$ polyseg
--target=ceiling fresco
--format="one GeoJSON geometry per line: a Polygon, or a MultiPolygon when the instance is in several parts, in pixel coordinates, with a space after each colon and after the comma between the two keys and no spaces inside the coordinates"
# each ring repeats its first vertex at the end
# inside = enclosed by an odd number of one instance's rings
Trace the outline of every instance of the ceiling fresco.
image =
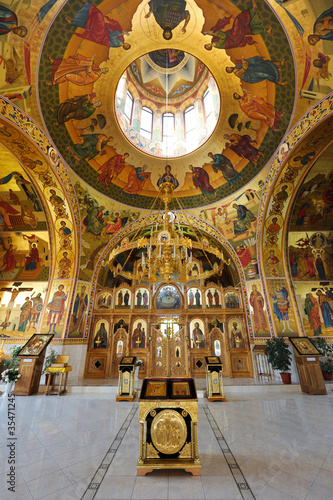
{"type": "MultiPolygon", "coordinates": [[[[125,11],[120,2],[108,0],[92,5],[88,2],[68,2],[61,10],[47,33],[40,58],[39,75],[39,93],[40,107],[46,127],[59,151],[74,171],[90,185],[113,199],[135,207],[149,208],[158,192],[158,180],[165,172],[166,162],[170,164],[172,176],[177,176],[176,193],[185,208],[207,205],[238,190],[253,178],[269,160],[287,129],[293,110],[295,94],[295,72],[291,48],[282,26],[268,5],[264,1],[253,2],[245,8],[243,2],[214,2],[200,1],[176,2],[171,40],[164,37],[170,9],[163,12],[163,2],[157,2],[151,12],[148,2],[127,2],[125,11]],[[222,110],[218,124],[209,140],[197,151],[180,159],[172,158],[163,159],[149,157],[131,144],[123,135],[114,119],[115,111],[113,96],[119,80],[125,69],[139,58],[147,62],[147,46],[154,50],[170,49],[179,50],[204,60],[216,80],[220,95],[222,110]],[[60,110],[70,110],[61,123],[57,119],[60,110]],[[101,114],[105,120],[91,120],[101,114]],[[104,34],[97,34],[98,25],[104,34]]],[[[161,62],[155,54],[155,68],[161,62]]],[[[185,72],[186,63],[180,71],[185,72]]],[[[156,78],[160,73],[155,69],[156,78]]]]}

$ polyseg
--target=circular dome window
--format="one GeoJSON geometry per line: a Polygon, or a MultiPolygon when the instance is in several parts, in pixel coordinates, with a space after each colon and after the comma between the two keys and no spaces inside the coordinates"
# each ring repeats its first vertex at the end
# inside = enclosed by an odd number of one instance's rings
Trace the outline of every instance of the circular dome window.
{"type": "Polygon", "coordinates": [[[216,82],[206,66],[197,58],[180,50],[166,49],[148,53],[132,62],[123,74],[117,86],[115,107],[117,119],[121,129],[129,141],[140,150],[154,156],[168,158],[183,156],[192,152],[207,141],[214,130],[218,120],[220,111],[220,96],[216,82]]]}

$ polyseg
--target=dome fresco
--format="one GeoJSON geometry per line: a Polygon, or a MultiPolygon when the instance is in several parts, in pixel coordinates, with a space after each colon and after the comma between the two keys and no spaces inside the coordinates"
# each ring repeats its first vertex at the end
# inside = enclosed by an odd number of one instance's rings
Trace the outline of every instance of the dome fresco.
{"type": "Polygon", "coordinates": [[[41,53],[39,71],[39,103],[45,125],[58,150],[72,169],[92,187],[111,198],[134,207],[149,208],[157,195],[159,179],[166,173],[166,164],[170,165],[170,172],[176,179],[176,194],[186,209],[207,205],[238,191],[259,173],[270,159],[287,129],[292,115],[295,95],[295,73],[292,53],[287,36],[271,8],[264,1],[254,2],[246,9],[238,2],[228,2],[224,8],[216,2],[213,18],[209,2],[179,2],[170,42],[164,38],[162,10],[157,9],[149,15],[147,3],[131,1],[125,15],[112,0],[94,4],[73,2],[65,4],[47,33],[41,53]],[[193,112],[200,127],[194,152],[188,152],[181,140],[186,99],[192,99],[193,112]],[[115,100],[123,112],[127,90],[131,93],[134,103],[133,115],[126,120],[115,104],[114,97],[119,80],[127,69],[126,85],[122,85],[123,96],[115,100]],[[221,114],[213,113],[218,122],[215,129],[211,117],[206,117],[202,93],[210,87],[216,103],[220,98],[221,114]],[[150,141],[141,138],[140,125],[143,105],[153,110],[153,130],[150,141]],[[164,148],[166,129],[165,113],[171,115],[178,138],[169,149],[164,148]],[[108,39],[98,38],[94,31],[100,19],[104,19],[103,27],[109,34],[108,39]],[[114,119],[116,113],[120,126],[114,119]],[[231,17],[235,21],[231,29],[231,17]]]}
{"type": "Polygon", "coordinates": [[[120,79],[116,92],[115,106],[118,123],[122,131],[130,142],[140,150],[153,156],[169,159],[183,156],[194,151],[208,140],[215,129],[220,113],[220,99],[216,81],[203,63],[193,56],[173,49],[151,52],[131,63],[120,79]],[[123,98],[126,86],[126,99],[123,98]]]}

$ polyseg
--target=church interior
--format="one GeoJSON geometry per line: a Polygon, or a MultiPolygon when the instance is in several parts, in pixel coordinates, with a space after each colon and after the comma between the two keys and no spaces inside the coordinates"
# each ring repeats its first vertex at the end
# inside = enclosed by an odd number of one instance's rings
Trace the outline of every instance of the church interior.
{"type": "MultiPolygon", "coordinates": [[[[15,487],[8,482],[8,398],[1,396],[0,469],[0,499],[170,499],[243,500],[333,499],[333,439],[332,382],[316,395],[305,394],[294,344],[305,337],[333,349],[333,70],[333,6],[326,0],[47,0],[0,0],[0,371],[18,350],[23,348],[15,399],[16,438],[15,487]],[[132,360],[131,382],[134,393],[150,381],[177,380],[186,404],[192,407],[182,382],[195,379],[198,421],[196,451],[200,458],[202,473],[160,468],[141,477],[136,465],[143,440],[138,399],[120,397],[125,384],[123,360],[132,360]],[[52,352],[59,369],[67,366],[64,396],[45,397],[44,374],[29,397],[20,391],[29,361],[42,373],[52,352]],[[291,354],[291,384],[283,385],[279,372],[267,364],[266,342],[283,339],[291,354]],[[209,361],[218,358],[222,368],[213,383],[224,384],[224,397],[214,403],[208,397],[209,361]]],[[[6,397],[4,375],[0,387],[6,397]]]]}

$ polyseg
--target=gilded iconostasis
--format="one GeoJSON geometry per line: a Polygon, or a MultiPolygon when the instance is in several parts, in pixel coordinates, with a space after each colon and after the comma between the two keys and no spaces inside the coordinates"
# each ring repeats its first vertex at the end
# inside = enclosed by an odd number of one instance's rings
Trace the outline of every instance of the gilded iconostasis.
{"type": "Polygon", "coordinates": [[[221,330],[235,331],[231,342],[240,345],[238,330],[253,343],[272,336],[333,336],[333,151],[331,144],[333,137],[333,8],[329,0],[247,0],[115,0],[21,1],[16,3],[0,0],[0,79],[1,105],[0,128],[0,339],[19,342],[37,332],[54,333],[57,342],[86,343],[92,330],[100,347],[106,347],[108,337],[120,329],[119,343],[130,329],[135,347],[135,330],[145,328],[145,339],[149,338],[146,312],[191,313],[189,330],[192,340],[194,329],[207,330],[202,314],[230,314],[221,330]],[[208,258],[216,272],[204,277],[209,267],[205,252],[193,249],[193,264],[185,288],[171,283],[169,294],[151,283],[145,272],[138,238],[147,236],[154,224],[154,204],[165,181],[173,185],[174,197],[168,210],[178,213],[178,226],[194,243],[193,228],[200,233],[200,240],[208,252],[215,246],[231,261],[220,271],[221,258],[208,258]],[[116,314],[111,325],[99,317],[109,310],[116,314]],[[242,310],[245,315],[230,320],[231,310],[242,310]]]}

